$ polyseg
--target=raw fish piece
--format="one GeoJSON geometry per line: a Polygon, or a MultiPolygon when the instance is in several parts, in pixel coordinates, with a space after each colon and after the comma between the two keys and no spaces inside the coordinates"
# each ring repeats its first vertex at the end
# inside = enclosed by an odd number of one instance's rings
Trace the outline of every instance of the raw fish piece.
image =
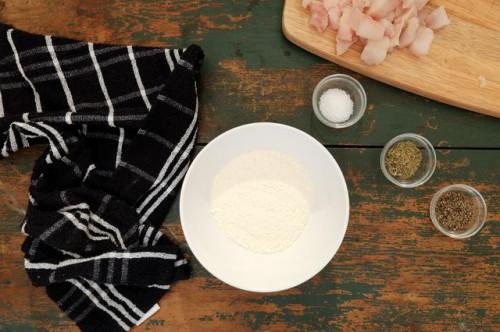
{"type": "Polygon", "coordinates": [[[361,60],[368,65],[377,65],[383,62],[386,57],[389,46],[389,38],[384,37],[381,39],[376,41],[374,40],[369,40],[365,46],[361,54],[361,60]]]}
{"type": "Polygon", "coordinates": [[[367,15],[363,15],[356,30],[356,34],[360,37],[372,40],[381,40],[384,35],[386,27],[381,21],[377,21],[373,19],[367,15]]]}
{"type": "Polygon", "coordinates": [[[370,6],[371,2],[371,0],[353,0],[352,3],[353,8],[357,8],[361,10],[362,11],[366,8],[370,6]]]}
{"type": "Polygon", "coordinates": [[[391,12],[385,16],[385,19],[389,21],[389,22],[393,22],[396,17],[396,13],[397,12],[393,11],[391,12]]]}
{"type": "Polygon", "coordinates": [[[343,7],[341,18],[340,16],[339,26],[337,34],[337,40],[350,41],[354,40],[353,39],[352,18],[351,19],[352,13],[352,8],[350,7],[345,7],[344,9],[343,7]]]}
{"type": "Polygon", "coordinates": [[[397,47],[401,48],[408,47],[414,55],[421,56],[429,53],[434,36],[433,30],[442,28],[450,23],[449,18],[443,6],[438,7],[429,14],[423,9],[430,0],[302,0],[303,7],[308,8],[310,13],[309,23],[320,32],[324,32],[330,25],[336,32],[336,55],[342,55],[354,44],[359,41],[362,46],[361,60],[368,65],[377,65],[384,61],[388,52],[392,52],[397,47]]]}
{"type": "Polygon", "coordinates": [[[384,17],[392,11],[394,11],[399,5],[401,0],[373,0],[370,7],[368,9],[366,13],[376,19],[380,19],[384,17]]]}
{"type": "Polygon", "coordinates": [[[334,30],[338,30],[340,21],[340,18],[342,13],[339,7],[335,7],[328,10],[328,13],[330,25],[334,30]]]}
{"type": "Polygon", "coordinates": [[[399,48],[403,48],[408,46],[415,40],[420,23],[418,17],[412,17],[408,22],[406,29],[402,32],[399,43],[399,48]]]}
{"type": "Polygon", "coordinates": [[[402,6],[399,6],[393,11],[396,17],[400,16],[405,10],[402,6]]]}
{"type": "Polygon", "coordinates": [[[318,1],[313,1],[309,6],[311,12],[309,22],[313,27],[315,27],[318,32],[324,32],[328,26],[328,24],[329,18],[328,13],[324,6],[322,2],[318,1]]]}
{"type": "Polygon", "coordinates": [[[410,46],[409,49],[412,53],[418,56],[423,56],[428,54],[430,50],[434,36],[433,30],[424,26],[420,26],[417,32],[416,38],[410,46]]]}
{"type": "Polygon", "coordinates": [[[338,6],[342,8],[346,7],[347,6],[352,6],[352,0],[339,0],[338,6]]]}
{"type": "Polygon", "coordinates": [[[324,7],[328,10],[329,10],[338,6],[339,0],[323,0],[324,7]]]}
{"type": "Polygon", "coordinates": [[[392,38],[390,39],[390,43],[389,47],[392,52],[392,48],[393,48],[400,45],[400,38],[403,28],[403,23],[401,22],[397,23],[396,22],[393,26],[394,34],[392,38]]]}
{"type": "Polygon", "coordinates": [[[361,10],[357,8],[353,8],[351,14],[350,24],[353,31],[355,31],[357,30],[360,23],[364,16],[366,16],[367,15],[363,14],[361,10]]]}
{"type": "Polygon", "coordinates": [[[428,0],[414,0],[414,3],[418,11],[419,11],[425,7],[425,5],[430,1],[428,0]]]}
{"type": "Polygon", "coordinates": [[[409,8],[414,4],[414,0],[402,0],[402,8],[405,9],[409,8]]]}
{"type": "Polygon", "coordinates": [[[384,36],[386,36],[390,38],[390,39],[394,36],[395,32],[394,26],[390,21],[386,19],[383,19],[379,21],[384,25],[384,36]]]}
{"type": "Polygon", "coordinates": [[[354,43],[354,41],[349,41],[337,40],[336,43],[336,54],[339,55],[343,55],[354,43]]]}
{"type": "Polygon", "coordinates": [[[428,13],[423,11],[420,11],[418,14],[418,16],[420,24],[426,26],[425,21],[428,15],[428,13]]]}
{"type": "Polygon", "coordinates": [[[444,27],[450,23],[450,21],[447,14],[445,9],[444,6],[440,6],[435,9],[425,18],[425,22],[426,26],[434,30],[440,29],[444,27]]]}
{"type": "Polygon", "coordinates": [[[415,6],[411,6],[411,7],[403,11],[397,15],[394,21],[395,23],[399,23],[399,22],[403,23],[403,26],[405,26],[407,21],[413,17],[415,17],[417,14],[417,10],[415,6]]]}

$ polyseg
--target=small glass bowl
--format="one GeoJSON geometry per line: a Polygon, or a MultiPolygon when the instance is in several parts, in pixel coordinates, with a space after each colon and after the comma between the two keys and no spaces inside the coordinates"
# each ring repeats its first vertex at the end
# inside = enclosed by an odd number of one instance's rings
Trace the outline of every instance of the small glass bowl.
{"type": "Polygon", "coordinates": [[[484,199],[478,191],[472,187],[462,184],[454,184],[441,189],[432,198],[430,206],[430,216],[433,224],[439,231],[448,236],[455,239],[463,239],[468,238],[478,233],[485,223],[487,216],[487,207],[484,199]],[[436,211],[437,202],[442,195],[451,191],[460,191],[473,199],[476,211],[475,212],[476,218],[469,228],[461,231],[456,231],[450,230],[442,226],[437,220],[436,211]]]}
{"type": "Polygon", "coordinates": [[[436,153],[431,143],[425,137],[412,133],[405,133],[392,138],[384,147],[380,156],[380,167],[385,177],[391,182],[403,188],[413,188],[421,185],[428,181],[434,173],[436,166],[436,153]],[[386,168],[385,163],[385,157],[390,148],[401,141],[413,141],[422,152],[422,161],[420,167],[412,177],[404,180],[393,177],[386,168]]]}
{"type": "Polygon", "coordinates": [[[352,126],[361,119],[365,112],[367,104],[367,97],[364,89],[358,81],[349,75],[341,74],[335,74],[323,78],[316,86],[313,92],[312,99],[312,104],[315,115],[325,125],[332,128],[344,128],[352,126]],[[354,107],[353,113],[347,121],[343,122],[332,122],[323,116],[319,108],[319,101],[322,94],[323,94],[327,89],[339,88],[347,92],[353,101],[354,107]]]}

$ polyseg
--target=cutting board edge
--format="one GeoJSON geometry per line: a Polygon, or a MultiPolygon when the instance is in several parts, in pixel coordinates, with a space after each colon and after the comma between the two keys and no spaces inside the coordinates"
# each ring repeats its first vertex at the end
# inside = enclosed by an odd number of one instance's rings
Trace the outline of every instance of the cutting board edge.
{"type": "Polygon", "coordinates": [[[332,62],[338,65],[365,76],[389,85],[417,95],[459,108],[489,116],[500,118],[500,114],[486,108],[465,103],[461,103],[455,100],[440,95],[436,95],[429,91],[422,90],[402,82],[392,80],[387,77],[373,73],[360,72],[356,66],[347,61],[343,61],[341,57],[325,53],[320,50],[308,46],[304,46],[293,34],[289,32],[287,25],[285,13],[287,4],[290,0],[285,0],[284,3],[282,17],[282,31],[284,36],[295,45],[315,55],[332,62]]]}

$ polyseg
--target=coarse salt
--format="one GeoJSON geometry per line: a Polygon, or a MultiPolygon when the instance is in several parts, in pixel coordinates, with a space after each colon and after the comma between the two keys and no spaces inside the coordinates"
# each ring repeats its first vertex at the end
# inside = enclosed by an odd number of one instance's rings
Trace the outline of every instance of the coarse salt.
{"type": "Polygon", "coordinates": [[[487,83],[487,81],[485,77],[486,76],[481,75],[478,77],[479,81],[479,87],[482,88],[486,87],[487,83]]]}
{"type": "Polygon", "coordinates": [[[319,101],[319,108],[321,113],[328,121],[336,123],[341,123],[346,121],[352,116],[354,109],[354,104],[352,100],[350,95],[345,91],[341,89],[335,88],[333,89],[329,89],[322,94],[319,101]]]}

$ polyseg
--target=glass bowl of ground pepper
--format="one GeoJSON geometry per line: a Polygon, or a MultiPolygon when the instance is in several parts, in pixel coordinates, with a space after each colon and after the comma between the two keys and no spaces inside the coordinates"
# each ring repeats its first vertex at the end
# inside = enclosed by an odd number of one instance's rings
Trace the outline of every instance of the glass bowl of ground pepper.
{"type": "Polygon", "coordinates": [[[411,188],[419,186],[428,181],[434,173],[436,166],[436,153],[431,143],[425,138],[419,135],[411,133],[404,133],[393,138],[383,148],[380,158],[380,165],[383,173],[388,180],[397,185],[404,188],[411,188]]]}
{"type": "Polygon", "coordinates": [[[444,234],[455,239],[464,239],[472,236],[479,232],[486,220],[487,214],[487,207],[484,199],[480,193],[475,189],[469,186],[461,184],[457,184],[443,188],[436,193],[431,201],[430,212],[431,219],[435,227],[444,234]]]}

